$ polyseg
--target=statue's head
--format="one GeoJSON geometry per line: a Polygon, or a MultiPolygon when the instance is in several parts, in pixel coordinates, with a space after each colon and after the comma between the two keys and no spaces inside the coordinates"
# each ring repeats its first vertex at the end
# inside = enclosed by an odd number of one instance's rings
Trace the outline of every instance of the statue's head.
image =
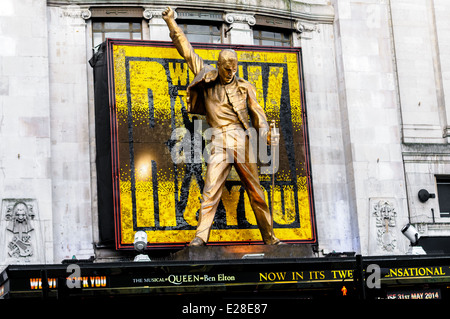
{"type": "Polygon", "coordinates": [[[237,55],[235,51],[230,49],[223,49],[219,54],[217,66],[219,74],[219,76],[223,83],[230,83],[233,79],[237,71],[238,63],[237,55]]]}

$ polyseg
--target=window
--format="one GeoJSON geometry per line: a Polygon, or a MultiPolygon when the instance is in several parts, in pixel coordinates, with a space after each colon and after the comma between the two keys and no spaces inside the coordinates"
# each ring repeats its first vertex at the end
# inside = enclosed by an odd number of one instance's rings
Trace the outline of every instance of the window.
{"type": "Polygon", "coordinates": [[[253,31],[254,45],[280,46],[291,46],[290,34],[287,32],[278,32],[267,30],[262,30],[254,29],[253,31]]]}
{"type": "Polygon", "coordinates": [[[183,30],[187,37],[190,42],[214,43],[221,43],[221,32],[220,25],[198,24],[191,24],[180,22],[179,21],[179,25],[183,30]]]}
{"type": "Polygon", "coordinates": [[[142,40],[142,27],[141,22],[114,22],[108,21],[96,22],[94,21],[92,26],[93,28],[93,47],[95,47],[106,40],[106,38],[134,39],[142,40]]]}
{"type": "Polygon", "coordinates": [[[450,176],[447,176],[443,177],[436,177],[437,188],[438,194],[438,199],[440,211],[440,217],[446,217],[450,218],[450,176]]]}

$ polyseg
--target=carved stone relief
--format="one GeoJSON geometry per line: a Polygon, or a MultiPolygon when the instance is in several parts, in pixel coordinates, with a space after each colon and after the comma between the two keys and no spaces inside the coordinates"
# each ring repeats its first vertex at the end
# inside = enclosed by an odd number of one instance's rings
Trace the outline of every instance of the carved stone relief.
{"type": "Polygon", "coordinates": [[[61,17],[68,17],[73,19],[77,19],[81,18],[85,20],[90,19],[92,14],[88,7],[84,7],[77,5],[70,5],[66,7],[63,7],[63,9],[60,14],[61,17]]]}
{"type": "Polygon", "coordinates": [[[316,24],[304,22],[305,21],[296,20],[294,24],[295,31],[299,34],[301,38],[308,39],[312,39],[313,33],[315,32],[320,33],[320,29],[318,25],[316,24]]]}
{"type": "Polygon", "coordinates": [[[18,201],[15,203],[7,206],[6,219],[8,221],[7,230],[12,233],[12,238],[8,245],[8,256],[17,258],[24,257],[28,257],[33,255],[33,250],[31,237],[32,237],[34,229],[32,225],[32,221],[35,216],[32,203],[27,205],[24,201],[18,201]]]}
{"type": "Polygon", "coordinates": [[[251,26],[255,26],[256,22],[254,15],[250,14],[245,14],[233,12],[229,12],[231,13],[226,13],[224,19],[227,23],[231,24],[236,23],[246,23],[251,26]]]}
{"type": "Polygon", "coordinates": [[[0,261],[10,263],[22,263],[39,262],[43,256],[41,235],[40,228],[40,223],[37,219],[38,210],[36,200],[32,199],[3,199],[2,204],[2,217],[0,223],[1,228],[0,230],[1,238],[0,261]]]}
{"type": "MultiPolygon", "coordinates": [[[[162,19],[162,12],[165,11],[166,7],[160,7],[162,8],[154,7],[144,7],[143,16],[145,19],[150,20],[153,18],[158,18],[162,19]]],[[[174,18],[177,19],[178,15],[175,7],[171,7],[174,11],[174,18]]]]}
{"type": "Polygon", "coordinates": [[[397,214],[395,205],[395,201],[387,199],[370,199],[370,219],[369,242],[369,251],[372,255],[377,253],[386,254],[394,253],[398,250],[397,239],[398,228],[397,223],[397,214]]]}
{"type": "Polygon", "coordinates": [[[396,237],[393,231],[393,228],[396,227],[396,218],[397,214],[391,202],[381,200],[373,206],[374,210],[373,215],[375,217],[377,230],[377,238],[378,246],[383,250],[388,252],[392,252],[396,247],[396,237]]]}

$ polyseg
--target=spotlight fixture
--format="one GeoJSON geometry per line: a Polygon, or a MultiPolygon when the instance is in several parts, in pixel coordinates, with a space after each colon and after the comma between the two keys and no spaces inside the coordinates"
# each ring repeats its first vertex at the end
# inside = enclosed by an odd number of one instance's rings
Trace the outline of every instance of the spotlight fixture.
{"type": "Polygon", "coordinates": [[[135,233],[134,244],[134,248],[137,252],[141,253],[135,257],[133,261],[150,261],[150,259],[148,255],[144,254],[143,253],[146,248],[147,244],[147,235],[145,231],[139,231],[135,233]]]}
{"type": "Polygon", "coordinates": [[[426,254],[426,253],[423,248],[419,245],[420,234],[419,233],[413,225],[409,224],[406,224],[401,230],[404,236],[408,238],[411,244],[411,245],[407,253],[408,254],[417,255],[421,255],[426,254]]]}

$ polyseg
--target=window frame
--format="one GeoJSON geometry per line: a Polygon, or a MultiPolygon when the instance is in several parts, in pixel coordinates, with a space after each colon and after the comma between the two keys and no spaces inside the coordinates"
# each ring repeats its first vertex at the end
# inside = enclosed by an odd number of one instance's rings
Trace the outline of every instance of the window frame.
{"type": "Polygon", "coordinates": [[[181,28],[188,38],[190,42],[197,43],[223,44],[223,23],[219,23],[213,20],[207,20],[199,21],[184,19],[177,19],[177,23],[180,28],[181,28]],[[219,36],[220,38],[220,42],[216,43],[217,42],[209,42],[191,41],[191,38],[190,40],[188,36],[192,34],[197,35],[205,35],[209,36],[210,39],[215,36],[219,36]],[[209,33],[192,33],[188,32],[187,27],[188,25],[195,26],[209,26],[209,33]],[[218,34],[214,34],[214,28],[218,28],[218,34]],[[215,22],[217,23],[212,23],[215,22]]]}
{"type": "Polygon", "coordinates": [[[450,185],[450,175],[435,175],[436,183],[437,202],[439,207],[439,217],[437,218],[450,221],[450,188],[447,196],[447,193],[443,194],[442,191],[439,186],[442,185],[450,185]],[[446,201],[448,201],[444,204],[448,206],[443,208],[447,211],[443,212],[448,216],[442,215],[442,210],[443,198],[446,197],[446,201]]]}
{"type": "Polygon", "coordinates": [[[119,19],[103,18],[97,18],[92,20],[92,44],[93,48],[95,48],[105,41],[107,37],[106,36],[107,33],[118,32],[124,33],[128,33],[130,37],[122,39],[130,39],[143,40],[144,38],[144,32],[142,24],[142,19],[136,18],[123,18],[119,19]],[[105,23],[128,23],[128,29],[121,29],[119,28],[115,29],[111,28],[112,29],[105,29],[105,23]],[[96,39],[95,34],[101,34],[102,38],[100,42],[96,44],[96,39]],[[140,39],[133,38],[133,33],[140,33],[140,39]],[[101,28],[96,30],[96,24],[101,22],[101,28]],[[133,24],[139,24],[139,30],[133,28],[133,24]]]}
{"type": "Polygon", "coordinates": [[[264,27],[256,25],[253,28],[253,45],[260,46],[266,46],[289,47],[293,47],[292,30],[289,29],[279,28],[264,27]],[[276,38],[264,37],[262,36],[262,32],[268,32],[281,34],[281,41],[276,41],[276,38]],[[272,45],[263,44],[262,41],[272,41],[276,43],[280,43],[281,45],[272,44],[272,45]],[[284,40],[282,36],[287,36],[289,40],[284,40]],[[283,45],[287,43],[289,45],[283,45]],[[259,32],[259,36],[257,35],[259,32]],[[254,42],[258,41],[258,43],[254,42]]]}

